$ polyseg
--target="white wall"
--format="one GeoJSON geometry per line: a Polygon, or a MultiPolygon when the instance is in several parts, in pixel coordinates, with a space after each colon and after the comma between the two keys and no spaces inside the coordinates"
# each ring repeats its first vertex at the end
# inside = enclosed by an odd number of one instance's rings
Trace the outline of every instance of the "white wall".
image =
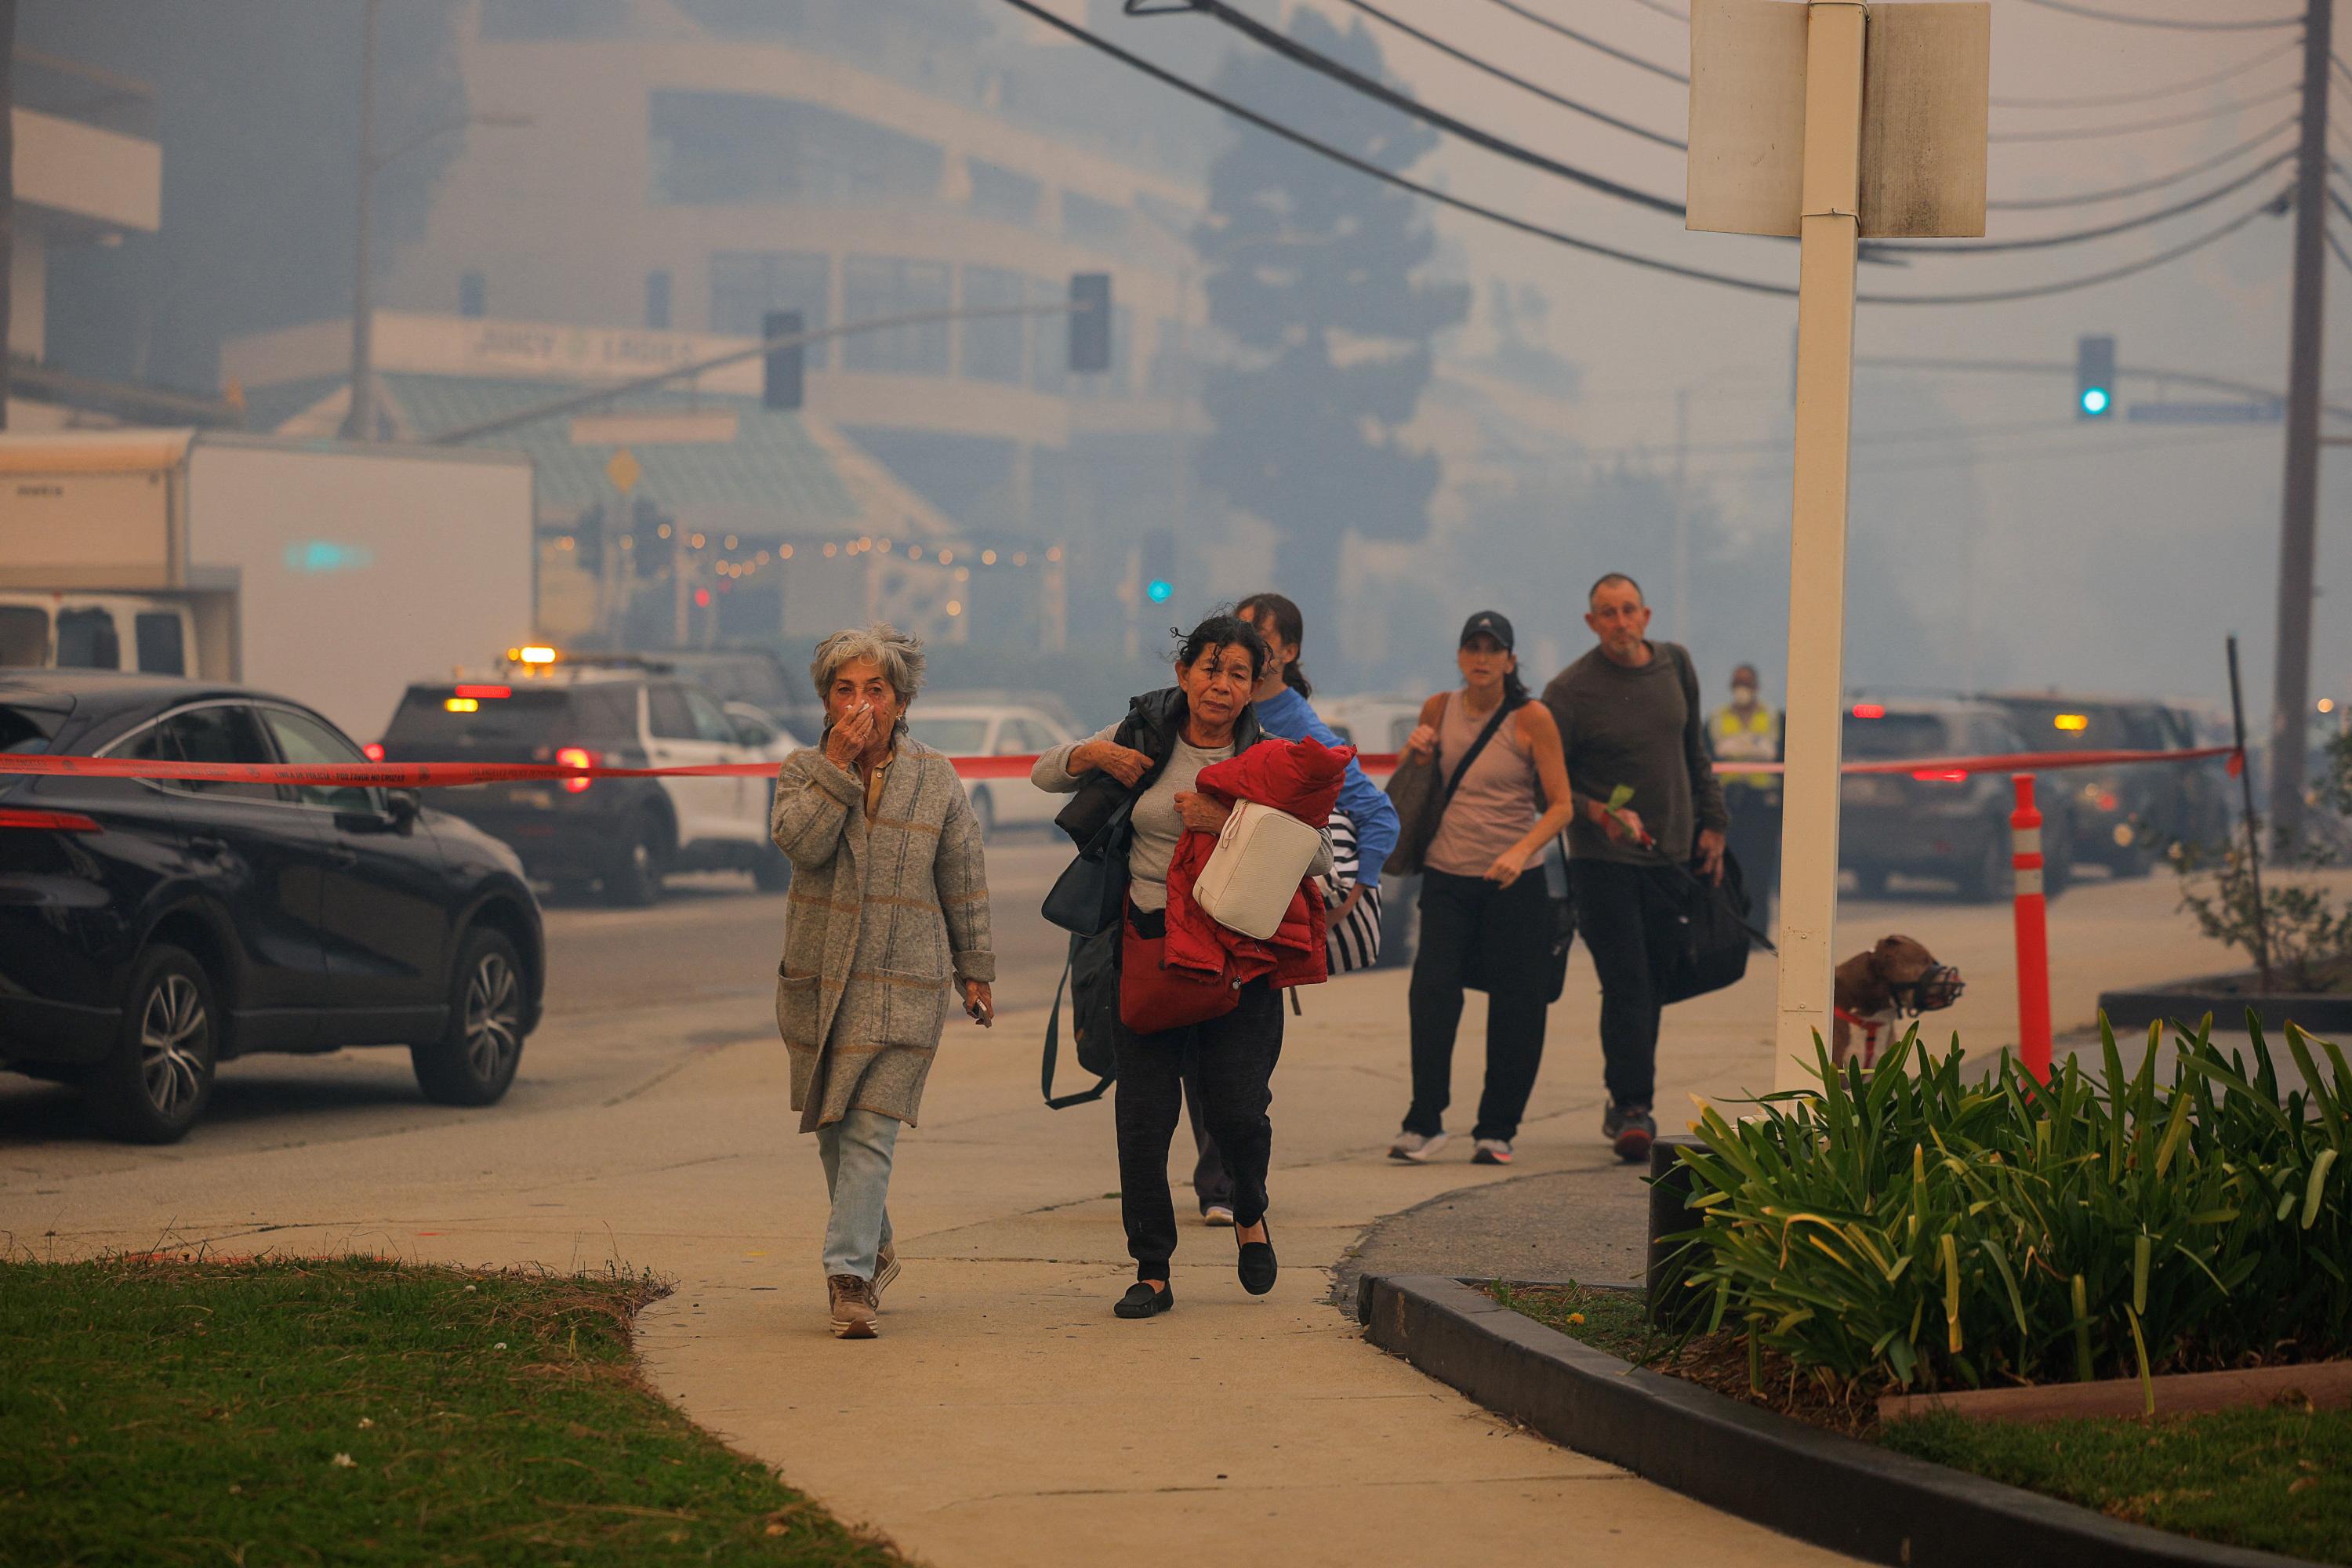
{"type": "Polygon", "coordinates": [[[200,438],[190,460],[190,552],[196,565],[234,565],[240,570],[244,680],[314,706],[362,742],[378,738],[409,681],[447,678],[457,665],[483,668],[532,631],[532,472],[528,461],[510,454],[450,454],[337,446],[308,450],[222,438],[200,438]]]}

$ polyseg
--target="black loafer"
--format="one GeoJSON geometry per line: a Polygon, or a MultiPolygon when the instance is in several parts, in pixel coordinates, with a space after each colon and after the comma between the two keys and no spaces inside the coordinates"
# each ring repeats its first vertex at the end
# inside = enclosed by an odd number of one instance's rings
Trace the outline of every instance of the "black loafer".
{"type": "Polygon", "coordinates": [[[1272,1289],[1277,1279],[1277,1259],[1270,1240],[1270,1226],[1266,1241],[1242,1241],[1239,1246],[1237,1258],[1237,1275],[1244,1289],[1253,1295],[1262,1296],[1272,1289]]]}
{"type": "Polygon", "coordinates": [[[1120,1300],[1114,1304],[1114,1315],[1121,1319],[1141,1319],[1165,1312],[1173,1308],[1172,1288],[1164,1283],[1156,1290],[1150,1283],[1139,1281],[1132,1285],[1120,1300]]]}

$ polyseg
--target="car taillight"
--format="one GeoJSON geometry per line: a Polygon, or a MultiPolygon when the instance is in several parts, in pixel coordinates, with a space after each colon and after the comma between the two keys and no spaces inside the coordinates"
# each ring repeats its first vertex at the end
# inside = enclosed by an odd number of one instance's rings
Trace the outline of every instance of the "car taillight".
{"type": "MultiPolygon", "coordinates": [[[[591,750],[578,747],[566,747],[557,750],[554,762],[560,766],[584,770],[596,766],[599,760],[598,754],[591,750]]],[[[562,784],[567,792],[576,794],[586,791],[593,784],[592,778],[565,778],[562,784]]]]}
{"type": "Polygon", "coordinates": [[[85,815],[70,812],[19,808],[0,808],[0,829],[26,829],[97,834],[104,831],[98,822],[85,815]]]}
{"type": "Polygon", "coordinates": [[[371,742],[362,746],[362,751],[369,762],[379,763],[383,761],[386,753],[383,744],[380,742],[371,742]]]}
{"type": "Polygon", "coordinates": [[[1964,782],[1970,776],[1965,769],[1927,769],[1913,771],[1910,776],[1916,780],[1923,782],[1964,782]]]}

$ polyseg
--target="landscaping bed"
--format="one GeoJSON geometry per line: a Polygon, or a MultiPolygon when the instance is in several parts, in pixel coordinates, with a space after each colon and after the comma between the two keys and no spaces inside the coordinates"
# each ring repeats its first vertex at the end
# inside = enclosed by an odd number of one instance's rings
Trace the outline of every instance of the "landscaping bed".
{"type": "Polygon", "coordinates": [[[893,1548],[849,1528],[689,1422],[639,1382],[629,1346],[632,1317],[664,1290],[647,1279],[467,1271],[351,1258],[346,1260],[0,1262],[0,1450],[11,1457],[0,1487],[8,1561],[138,1565],[229,1562],[253,1567],[327,1560],[378,1564],[556,1563],[642,1566],[714,1560],[809,1568],[904,1568],[893,1548]]]}
{"type": "Polygon", "coordinates": [[[1609,1354],[1822,1428],[1869,1440],[1890,1450],[2094,1509],[2111,1518],[2203,1540],[2330,1563],[2352,1564],[2352,1410],[2312,1410],[2305,1403],[2151,1419],[2075,1419],[2026,1425],[1978,1421],[1946,1414],[1881,1423],[1873,1400],[1835,1396],[1776,1353],[1761,1356],[1760,1376],[1752,1382],[1745,1337],[1718,1331],[1681,1344],[1650,1328],[1641,1297],[1631,1292],[1568,1285],[1516,1285],[1496,1281],[1483,1289],[1505,1307],[1609,1354]]]}

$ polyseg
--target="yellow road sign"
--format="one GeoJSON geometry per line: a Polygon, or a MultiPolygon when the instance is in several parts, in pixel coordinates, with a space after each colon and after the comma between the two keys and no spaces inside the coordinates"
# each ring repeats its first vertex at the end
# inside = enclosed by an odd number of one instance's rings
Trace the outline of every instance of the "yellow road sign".
{"type": "Polygon", "coordinates": [[[625,447],[615,451],[605,466],[605,472],[617,489],[625,496],[634,489],[642,475],[642,467],[625,447]]]}

